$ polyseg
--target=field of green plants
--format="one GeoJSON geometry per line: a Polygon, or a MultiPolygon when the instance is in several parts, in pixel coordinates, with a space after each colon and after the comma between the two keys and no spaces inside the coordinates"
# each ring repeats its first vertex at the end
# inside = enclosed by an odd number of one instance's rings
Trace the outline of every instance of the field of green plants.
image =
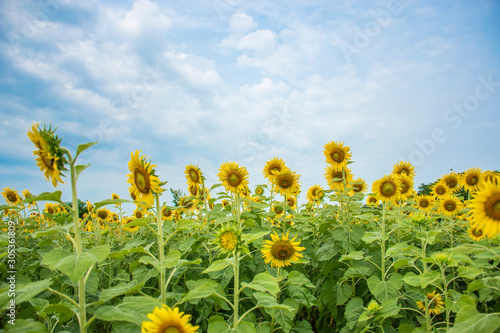
{"type": "Polygon", "coordinates": [[[262,162],[262,171],[268,183],[249,185],[247,169],[233,161],[220,165],[217,184],[206,184],[202,168],[190,164],[177,177],[185,177],[188,195],[179,197],[176,205],[166,202],[167,180],[156,174],[156,164],[139,151],[132,152],[125,181],[131,188],[126,200],[116,195],[98,202],[80,202],[78,196],[78,177],[89,166],[77,164],[78,155],[87,149],[100,149],[93,143],[80,144],[75,153],[66,149],[53,129],[34,123],[27,135],[34,145],[34,158],[45,178],[55,187],[64,180],[72,185],[71,202],[61,201],[61,191],[32,194],[28,189],[19,194],[14,185],[2,189],[3,197],[0,244],[0,332],[130,332],[181,333],[204,332],[216,333],[323,332],[409,332],[492,333],[500,329],[500,245],[500,173],[472,167],[462,172],[444,175],[429,187],[429,193],[417,193],[414,188],[415,169],[409,162],[400,162],[369,187],[363,179],[353,177],[350,167],[352,155],[348,146],[334,141],[325,144],[325,187],[318,185],[302,188],[299,173],[288,168],[280,157],[262,162]],[[121,205],[134,202],[136,210],[127,214],[121,205]],[[307,204],[297,205],[298,197],[307,204]]]}

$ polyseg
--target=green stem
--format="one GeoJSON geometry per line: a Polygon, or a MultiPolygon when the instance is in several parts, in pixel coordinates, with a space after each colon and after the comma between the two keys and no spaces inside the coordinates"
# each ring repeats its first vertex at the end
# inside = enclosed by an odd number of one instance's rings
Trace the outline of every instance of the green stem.
{"type": "Polygon", "coordinates": [[[238,327],[239,307],[239,253],[236,251],[234,251],[234,302],[233,309],[234,313],[233,322],[233,329],[236,329],[238,327]]]}
{"type": "Polygon", "coordinates": [[[155,193],[156,207],[157,226],[158,230],[157,229],[158,237],[158,247],[160,266],[160,276],[159,287],[161,295],[161,303],[166,305],[165,281],[165,270],[163,266],[164,264],[164,257],[163,234],[163,221],[161,215],[160,198],[159,200],[160,193],[155,193]]]}
{"type": "Polygon", "coordinates": [[[385,260],[386,253],[385,234],[385,230],[386,210],[386,204],[384,201],[383,206],[382,227],[382,232],[381,230],[382,235],[381,244],[381,281],[385,281],[385,277],[386,273],[385,268],[386,265],[385,260]]]}
{"type": "MultiPolygon", "coordinates": [[[[444,268],[442,263],[438,266],[440,267],[443,283],[444,303],[446,307],[448,297],[447,288],[448,290],[447,285],[445,271],[445,266],[444,268]]],[[[447,331],[449,330],[450,326],[450,310],[448,309],[446,309],[446,325],[447,331]]]]}

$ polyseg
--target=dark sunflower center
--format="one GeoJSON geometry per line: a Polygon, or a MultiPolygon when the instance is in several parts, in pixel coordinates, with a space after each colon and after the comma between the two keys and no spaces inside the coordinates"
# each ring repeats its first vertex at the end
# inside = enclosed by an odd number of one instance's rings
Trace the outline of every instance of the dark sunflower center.
{"type": "Polygon", "coordinates": [[[292,245],[287,241],[278,241],[272,246],[271,251],[272,256],[277,259],[284,260],[288,259],[292,256],[295,251],[292,245]]]}
{"type": "Polygon", "coordinates": [[[47,210],[48,213],[50,214],[54,214],[54,209],[51,207],[50,206],[47,210]]]}
{"type": "Polygon", "coordinates": [[[436,188],[436,192],[438,195],[442,195],[445,194],[446,190],[444,187],[443,187],[440,186],[436,188]]]}
{"type": "Polygon", "coordinates": [[[360,184],[354,184],[353,189],[354,192],[361,192],[363,190],[363,186],[360,184]]]}
{"type": "Polygon", "coordinates": [[[476,237],[481,237],[483,234],[482,229],[473,228],[471,232],[473,236],[474,235],[476,237]]]}
{"type": "Polygon", "coordinates": [[[293,184],[293,177],[290,175],[282,175],[278,178],[278,182],[279,186],[283,189],[286,189],[292,186],[293,184]]]}
{"type": "Polygon", "coordinates": [[[149,194],[151,188],[149,175],[145,170],[138,168],[136,168],[134,172],[134,178],[135,184],[139,191],[145,194],[149,194]]]}
{"type": "Polygon", "coordinates": [[[479,181],[479,177],[475,174],[471,174],[466,177],[466,182],[469,186],[473,186],[477,184],[479,181]]]}
{"type": "Polygon", "coordinates": [[[198,188],[195,186],[190,186],[189,190],[192,195],[195,196],[198,194],[198,188]]]}
{"type": "Polygon", "coordinates": [[[419,205],[424,208],[428,207],[429,205],[429,201],[425,199],[421,199],[423,200],[420,200],[419,205]]]}
{"type": "Polygon", "coordinates": [[[167,210],[163,212],[163,216],[168,218],[168,217],[172,216],[172,210],[167,210]]]}
{"type": "Polygon", "coordinates": [[[283,208],[280,206],[276,206],[275,205],[274,210],[277,214],[281,214],[283,212],[283,208]]]}
{"type": "Polygon", "coordinates": [[[332,178],[336,178],[341,179],[336,181],[337,182],[341,182],[341,180],[343,177],[343,175],[341,171],[336,171],[332,172],[332,178]]]}
{"type": "Polygon", "coordinates": [[[290,198],[287,199],[288,206],[293,207],[295,203],[294,199],[290,198]]]}
{"type": "Polygon", "coordinates": [[[193,182],[198,182],[199,179],[198,174],[196,171],[192,170],[190,172],[190,177],[193,182]]]}
{"type": "Polygon", "coordinates": [[[98,217],[102,219],[106,219],[108,215],[106,211],[101,211],[97,213],[98,217]]]}
{"type": "Polygon", "coordinates": [[[485,204],[485,211],[486,215],[496,221],[500,221],[500,194],[495,194],[488,198],[488,199],[485,204]]]}
{"type": "Polygon", "coordinates": [[[406,169],[401,169],[399,173],[400,174],[409,175],[409,171],[406,169]]]}
{"type": "Polygon", "coordinates": [[[182,333],[182,331],[176,326],[169,326],[165,328],[164,327],[163,331],[158,332],[160,333],[182,333]]]}
{"type": "Polygon", "coordinates": [[[317,191],[318,190],[314,189],[311,191],[311,195],[314,197],[318,196],[317,195],[317,191]]]}
{"type": "Polygon", "coordinates": [[[273,173],[277,173],[281,171],[281,168],[278,166],[271,166],[270,168],[270,172],[273,173]]]}
{"type": "Polygon", "coordinates": [[[10,202],[16,202],[16,198],[17,199],[15,194],[11,193],[8,193],[7,196],[7,200],[10,202]]]}
{"type": "Polygon", "coordinates": [[[456,179],[448,179],[446,182],[447,186],[451,188],[453,188],[457,186],[458,184],[458,183],[456,179]]]}
{"type": "Polygon", "coordinates": [[[333,149],[331,153],[330,154],[331,159],[337,163],[341,163],[344,159],[345,158],[345,154],[343,150],[341,149],[333,149]]]}
{"type": "Polygon", "coordinates": [[[227,181],[231,186],[235,186],[235,187],[240,185],[242,181],[241,176],[238,172],[234,171],[231,171],[227,176],[227,181]]]}
{"type": "Polygon", "coordinates": [[[381,188],[381,194],[387,197],[393,196],[395,192],[396,194],[396,186],[392,183],[388,182],[384,182],[381,188]]]}
{"type": "Polygon", "coordinates": [[[402,190],[401,193],[403,194],[407,192],[409,188],[408,184],[406,182],[402,182],[401,185],[402,190]]]}
{"type": "Polygon", "coordinates": [[[136,212],[135,215],[136,218],[142,218],[143,215],[142,212],[136,212]]]}
{"type": "Polygon", "coordinates": [[[451,201],[446,201],[444,204],[445,209],[450,212],[455,210],[456,209],[456,205],[455,202],[451,201]]]}
{"type": "Polygon", "coordinates": [[[377,201],[377,199],[373,197],[372,196],[369,200],[370,203],[376,203],[377,201]]]}

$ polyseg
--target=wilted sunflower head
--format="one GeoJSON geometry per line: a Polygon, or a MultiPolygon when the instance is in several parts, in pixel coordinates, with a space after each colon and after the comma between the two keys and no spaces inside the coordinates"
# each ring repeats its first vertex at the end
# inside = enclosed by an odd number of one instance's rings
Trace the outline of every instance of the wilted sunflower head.
{"type": "Polygon", "coordinates": [[[195,197],[198,197],[200,192],[200,188],[196,185],[190,185],[188,189],[190,194],[195,197]]]}
{"type": "Polygon", "coordinates": [[[481,169],[477,168],[471,168],[466,171],[460,176],[460,183],[464,188],[466,190],[473,192],[478,191],[484,181],[481,169]]]}
{"type": "Polygon", "coordinates": [[[471,206],[470,214],[472,225],[478,229],[481,229],[488,238],[494,238],[500,231],[500,184],[495,182],[484,182],[484,186],[477,192],[476,191],[474,198],[470,202],[470,208],[471,206]]]}
{"type": "Polygon", "coordinates": [[[296,235],[293,239],[289,240],[289,233],[283,234],[281,238],[280,238],[275,231],[271,236],[272,240],[265,240],[261,250],[264,260],[266,264],[270,263],[271,267],[284,267],[292,264],[292,262],[298,261],[304,256],[299,252],[306,248],[300,246],[300,241],[295,241],[296,235]]]}
{"type": "Polygon", "coordinates": [[[186,178],[187,180],[188,186],[197,186],[201,185],[203,180],[202,177],[202,173],[199,167],[197,166],[191,165],[187,165],[185,171],[186,178]]]}
{"type": "Polygon", "coordinates": [[[273,177],[278,173],[286,169],[285,162],[280,158],[276,157],[271,159],[266,163],[266,164],[263,170],[263,176],[269,179],[273,177]]]}
{"type": "Polygon", "coordinates": [[[376,195],[377,199],[383,202],[393,202],[400,197],[401,191],[401,184],[398,178],[395,174],[384,175],[381,179],[375,181],[372,185],[372,192],[376,195]]]}
{"type": "Polygon", "coordinates": [[[173,308],[173,309],[163,304],[161,308],[156,307],[153,312],[146,315],[151,321],[143,321],[141,328],[141,333],[198,333],[199,326],[193,326],[189,323],[190,315],[184,315],[184,312],[180,312],[178,307],[173,308]]]}
{"type": "Polygon", "coordinates": [[[399,175],[405,175],[409,177],[410,178],[414,178],[415,174],[415,169],[410,162],[402,161],[401,161],[394,165],[393,171],[392,173],[399,175]]]}
{"type": "Polygon", "coordinates": [[[55,134],[55,128],[54,131],[51,127],[47,128],[44,124],[43,130],[38,123],[35,123],[27,134],[30,139],[34,144],[37,149],[32,153],[36,156],[37,165],[44,174],[45,179],[51,182],[54,187],[57,187],[58,183],[64,183],[60,177],[65,175],[62,173],[67,170],[66,166],[68,162],[66,155],[66,151],[60,146],[62,139],[55,134]]]}
{"type": "Polygon", "coordinates": [[[155,196],[156,193],[161,193],[160,181],[158,177],[155,173],[155,169],[156,165],[152,165],[145,155],[139,156],[140,151],[137,150],[133,153],[131,153],[131,159],[128,164],[130,173],[127,182],[131,184],[130,191],[131,194],[136,201],[144,202],[148,207],[154,206],[155,196]]]}
{"type": "Polygon", "coordinates": [[[3,189],[2,196],[4,197],[7,204],[13,206],[18,204],[22,201],[21,200],[16,190],[15,189],[11,189],[8,187],[7,187],[3,189]]]}
{"type": "Polygon", "coordinates": [[[338,168],[346,167],[348,162],[351,158],[350,148],[348,146],[344,146],[344,142],[338,142],[332,141],[324,145],[324,154],[326,158],[326,163],[327,163],[338,168]]]}
{"type": "Polygon", "coordinates": [[[236,194],[241,190],[248,186],[248,170],[244,167],[240,167],[238,163],[234,162],[226,162],[220,166],[218,176],[226,190],[236,194]]]}
{"type": "Polygon", "coordinates": [[[299,190],[300,186],[300,176],[293,172],[289,169],[285,169],[276,174],[273,179],[273,182],[280,194],[284,196],[288,196],[293,195],[299,190]]]}

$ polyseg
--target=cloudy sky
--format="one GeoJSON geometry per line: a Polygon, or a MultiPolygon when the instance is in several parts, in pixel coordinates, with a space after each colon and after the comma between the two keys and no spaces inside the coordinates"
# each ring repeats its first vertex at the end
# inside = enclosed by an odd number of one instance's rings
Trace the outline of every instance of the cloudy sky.
{"type": "MultiPolygon", "coordinates": [[[[420,1],[392,0],[370,1],[321,1],[315,0],[263,1],[229,0],[137,1],[20,0],[0,2],[0,186],[39,193],[53,190],[52,185],[44,180],[32,153],[34,147],[25,134],[34,122],[52,124],[63,139],[62,144],[73,151],[80,142],[101,141],[81,156],[81,163],[92,163],[79,179],[79,197],[83,200],[100,201],[116,193],[123,197],[128,195],[126,179],[130,154],[137,149],[151,158],[162,181],[168,181],[167,186],[186,192],[184,171],[187,164],[199,165],[210,185],[218,183],[217,172],[222,163],[233,160],[249,170],[251,187],[265,182],[262,173],[264,163],[275,156],[284,159],[288,167],[301,175],[303,197],[310,186],[317,184],[325,187],[323,146],[330,141],[340,141],[351,148],[353,174],[366,180],[368,184],[392,171],[393,165],[401,160],[410,161],[416,168],[416,185],[431,182],[452,170],[460,172],[469,168],[500,169],[500,2],[492,0],[420,1]]],[[[66,200],[71,199],[69,184],[59,186],[66,200]]]]}

